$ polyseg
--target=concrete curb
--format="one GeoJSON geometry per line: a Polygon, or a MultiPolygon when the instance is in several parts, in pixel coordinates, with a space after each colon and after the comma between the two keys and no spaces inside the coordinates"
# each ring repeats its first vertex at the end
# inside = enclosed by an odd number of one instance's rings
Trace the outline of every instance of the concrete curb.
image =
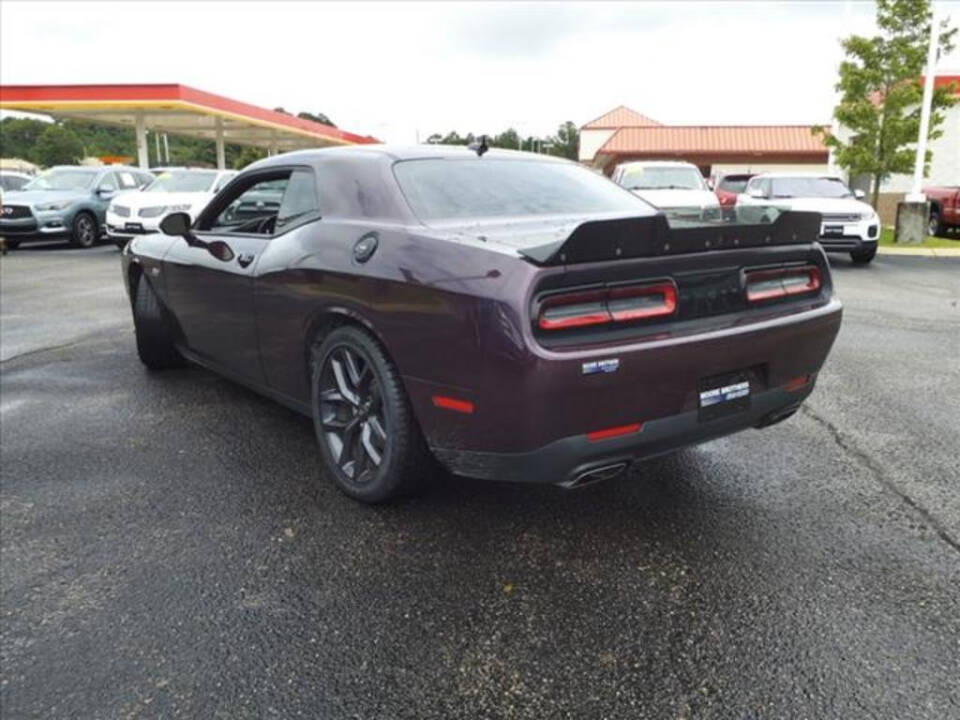
{"type": "Polygon", "coordinates": [[[902,247],[878,246],[878,253],[886,255],[919,256],[928,257],[960,257],[960,247],[956,248],[920,248],[902,247]]]}

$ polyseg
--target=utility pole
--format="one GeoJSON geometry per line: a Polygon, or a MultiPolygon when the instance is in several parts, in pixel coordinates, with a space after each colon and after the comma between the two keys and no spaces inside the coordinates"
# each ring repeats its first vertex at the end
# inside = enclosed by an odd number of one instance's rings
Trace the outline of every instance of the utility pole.
{"type": "Polygon", "coordinates": [[[932,9],[931,28],[927,58],[918,142],[917,142],[913,180],[911,192],[907,197],[907,202],[925,202],[926,198],[922,191],[922,185],[926,156],[927,143],[937,60],[939,27],[937,8],[936,3],[932,3],[932,9]]]}
{"type": "Polygon", "coordinates": [[[905,244],[923,243],[928,227],[928,208],[925,196],[922,191],[922,186],[926,156],[933,91],[936,72],[939,21],[936,3],[932,3],[930,36],[925,74],[919,133],[917,142],[913,180],[911,191],[897,207],[895,234],[895,242],[905,244]]]}

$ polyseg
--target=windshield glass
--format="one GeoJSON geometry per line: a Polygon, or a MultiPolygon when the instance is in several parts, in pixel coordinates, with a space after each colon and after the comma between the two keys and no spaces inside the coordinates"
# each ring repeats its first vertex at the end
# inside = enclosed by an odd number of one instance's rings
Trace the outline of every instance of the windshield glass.
{"type": "Polygon", "coordinates": [[[705,189],[704,181],[699,171],[694,168],[663,166],[639,166],[625,169],[618,183],[629,190],[668,189],[682,189],[701,190],[705,189]]]}
{"type": "Polygon", "coordinates": [[[143,192],[209,192],[217,175],[216,171],[174,171],[161,173],[143,192]]]}
{"type": "Polygon", "coordinates": [[[48,170],[32,180],[25,186],[23,190],[83,190],[91,187],[99,171],[76,168],[72,169],[56,169],[48,170]]]}
{"type": "Polygon", "coordinates": [[[634,212],[648,215],[652,209],[648,204],[619,188],[604,177],[574,164],[520,160],[480,159],[429,159],[400,161],[394,167],[395,176],[413,212],[424,222],[472,217],[483,218],[501,216],[562,215],[601,212],[634,212]]]}
{"type": "Polygon", "coordinates": [[[738,194],[743,192],[751,176],[729,176],[723,178],[718,185],[717,188],[719,190],[738,194]]]}
{"type": "Polygon", "coordinates": [[[852,193],[840,179],[825,177],[791,177],[789,178],[771,178],[771,198],[805,198],[812,197],[835,198],[843,198],[854,197],[852,193]]]}

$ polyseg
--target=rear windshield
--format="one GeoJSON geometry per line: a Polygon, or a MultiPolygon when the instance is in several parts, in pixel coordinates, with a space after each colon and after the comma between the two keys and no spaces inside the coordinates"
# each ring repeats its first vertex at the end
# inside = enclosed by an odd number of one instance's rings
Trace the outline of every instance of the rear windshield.
{"type": "Polygon", "coordinates": [[[598,212],[632,212],[650,215],[650,206],[602,176],[574,164],[528,160],[481,159],[433,159],[401,161],[394,166],[395,176],[413,212],[424,222],[476,217],[583,214],[598,212]]]}
{"type": "Polygon", "coordinates": [[[697,169],[680,166],[632,166],[624,169],[618,183],[629,190],[659,190],[663,189],[704,190],[705,186],[702,176],[697,169]]]}
{"type": "Polygon", "coordinates": [[[722,178],[717,187],[717,189],[733,193],[743,193],[748,182],[752,176],[748,175],[742,176],[730,176],[722,178]]]}
{"type": "Polygon", "coordinates": [[[813,177],[799,176],[797,177],[774,177],[771,182],[771,198],[808,198],[812,197],[833,198],[846,198],[853,197],[853,194],[841,180],[829,177],[813,177]]]}

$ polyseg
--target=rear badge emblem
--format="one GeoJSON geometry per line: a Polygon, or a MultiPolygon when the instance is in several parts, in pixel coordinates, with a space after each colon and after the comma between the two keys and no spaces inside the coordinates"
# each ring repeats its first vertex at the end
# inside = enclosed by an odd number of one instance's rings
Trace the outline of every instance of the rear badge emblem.
{"type": "Polygon", "coordinates": [[[595,361],[586,362],[582,364],[582,374],[587,375],[602,373],[611,373],[619,370],[619,359],[614,358],[595,361]]]}

